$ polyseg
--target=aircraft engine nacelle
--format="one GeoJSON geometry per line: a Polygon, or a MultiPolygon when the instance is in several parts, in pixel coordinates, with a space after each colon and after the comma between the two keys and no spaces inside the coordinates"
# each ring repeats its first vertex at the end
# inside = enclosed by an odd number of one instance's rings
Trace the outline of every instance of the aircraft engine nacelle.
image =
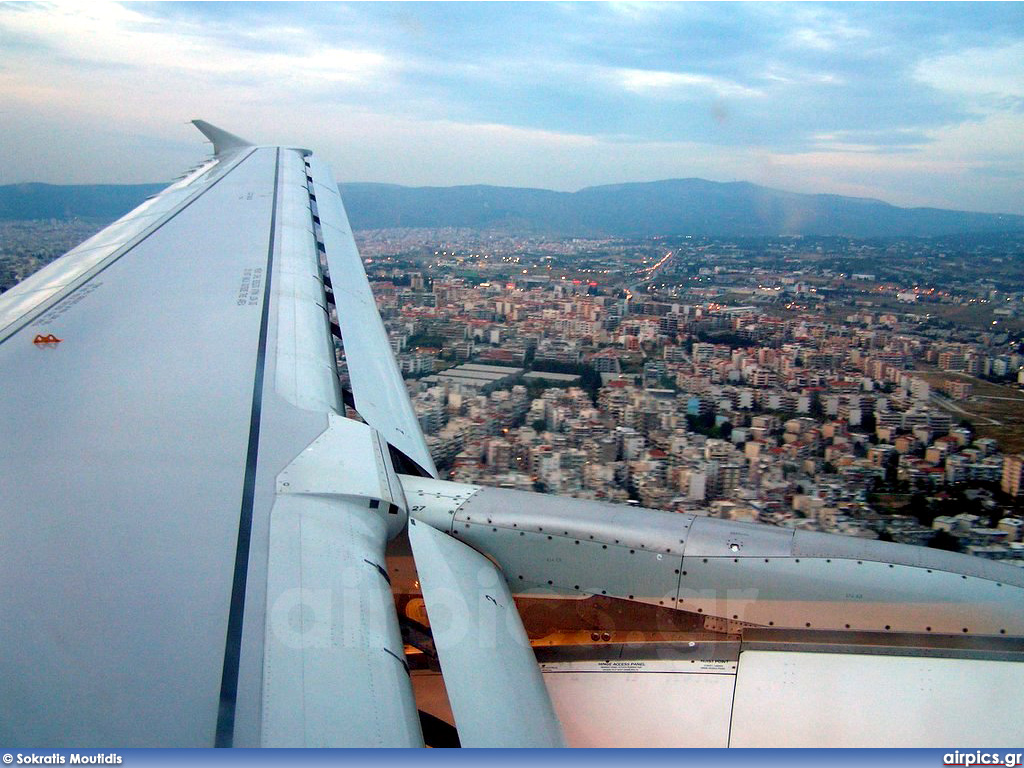
{"type": "Polygon", "coordinates": [[[496,560],[515,594],[566,596],[604,595],[712,617],[722,629],[748,625],[783,628],[977,635],[1024,636],[1024,570],[980,558],[921,547],[644,509],[628,506],[401,476],[412,514],[496,560]]]}

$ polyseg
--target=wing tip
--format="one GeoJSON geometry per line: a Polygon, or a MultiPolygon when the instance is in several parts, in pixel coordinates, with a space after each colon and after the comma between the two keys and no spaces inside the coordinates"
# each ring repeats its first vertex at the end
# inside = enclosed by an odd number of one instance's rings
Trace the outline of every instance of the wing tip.
{"type": "Polygon", "coordinates": [[[214,154],[219,156],[243,148],[254,146],[251,142],[200,119],[193,119],[192,124],[214,145],[214,154]]]}

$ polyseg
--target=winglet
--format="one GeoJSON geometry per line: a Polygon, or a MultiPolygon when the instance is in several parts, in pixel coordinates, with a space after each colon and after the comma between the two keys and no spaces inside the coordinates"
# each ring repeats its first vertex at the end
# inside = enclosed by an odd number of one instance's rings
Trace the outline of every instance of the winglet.
{"type": "Polygon", "coordinates": [[[220,155],[253,145],[252,143],[202,120],[192,120],[196,128],[200,131],[213,143],[215,155],[220,155]]]}

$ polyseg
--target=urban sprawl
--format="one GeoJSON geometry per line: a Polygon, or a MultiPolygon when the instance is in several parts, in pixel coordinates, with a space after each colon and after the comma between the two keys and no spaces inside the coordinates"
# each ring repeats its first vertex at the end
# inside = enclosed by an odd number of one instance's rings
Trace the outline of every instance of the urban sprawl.
{"type": "Polygon", "coordinates": [[[997,237],[867,242],[835,238],[783,238],[742,241],[679,237],[632,241],[529,238],[455,230],[362,232],[359,244],[386,327],[434,460],[449,479],[641,505],[653,508],[946,548],[1024,565],[1024,456],[1024,349],[1020,343],[1024,326],[1024,237],[997,237]]]}

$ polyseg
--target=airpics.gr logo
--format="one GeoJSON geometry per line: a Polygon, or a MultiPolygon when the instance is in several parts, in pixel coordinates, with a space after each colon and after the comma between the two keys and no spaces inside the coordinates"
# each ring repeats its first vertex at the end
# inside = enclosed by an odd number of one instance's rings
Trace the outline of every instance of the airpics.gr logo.
{"type": "Polygon", "coordinates": [[[950,766],[1002,766],[1013,767],[1021,765],[1022,753],[1005,753],[985,752],[979,751],[965,752],[956,751],[943,754],[943,765],[950,766]]]}

